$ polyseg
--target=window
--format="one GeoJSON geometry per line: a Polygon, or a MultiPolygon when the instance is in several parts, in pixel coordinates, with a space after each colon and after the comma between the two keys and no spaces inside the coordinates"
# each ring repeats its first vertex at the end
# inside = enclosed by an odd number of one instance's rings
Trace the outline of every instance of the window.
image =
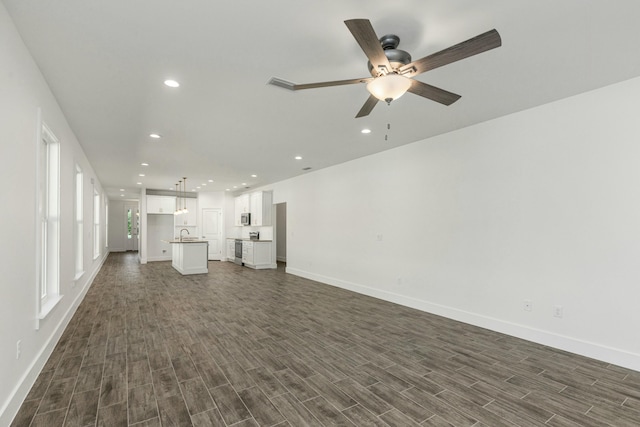
{"type": "Polygon", "coordinates": [[[61,298],[59,291],[59,254],[60,192],[59,185],[60,145],[58,140],[43,122],[40,128],[37,156],[38,192],[37,215],[39,224],[37,266],[37,287],[39,295],[38,319],[43,319],[53,308],[61,298]]]}
{"type": "Polygon", "coordinates": [[[108,250],[109,244],[109,208],[108,201],[105,196],[104,204],[105,202],[105,248],[107,248],[108,250]]]}
{"type": "Polygon", "coordinates": [[[74,227],[75,257],[75,280],[77,280],[84,274],[83,263],[83,242],[84,238],[83,211],[83,172],[79,165],[76,164],[75,171],[75,192],[74,227]]]}
{"type": "Polygon", "coordinates": [[[93,222],[93,254],[95,260],[100,256],[100,195],[94,185],[93,222]]]}

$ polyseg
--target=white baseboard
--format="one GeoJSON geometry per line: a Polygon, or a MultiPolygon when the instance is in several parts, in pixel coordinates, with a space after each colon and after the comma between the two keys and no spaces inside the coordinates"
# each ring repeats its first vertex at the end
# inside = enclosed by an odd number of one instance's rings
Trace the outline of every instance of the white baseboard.
{"type": "Polygon", "coordinates": [[[100,271],[109,253],[110,252],[106,252],[101,259],[99,264],[94,270],[83,287],[56,326],[52,334],[41,349],[20,379],[4,406],[0,410],[0,425],[10,425],[29,392],[53,351],[60,338],[80,304],[86,295],[99,271],[100,271]]]}
{"type": "Polygon", "coordinates": [[[623,350],[539,329],[446,306],[362,285],[293,268],[287,267],[285,272],[295,275],[362,294],[416,309],[426,312],[491,330],[551,347],[603,361],[630,369],[640,371],[640,355],[623,350]]]}
{"type": "Polygon", "coordinates": [[[156,256],[154,257],[149,257],[147,258],[147,262],[164,261],[171,261],[173,257],[169,256],[156,256]]]}

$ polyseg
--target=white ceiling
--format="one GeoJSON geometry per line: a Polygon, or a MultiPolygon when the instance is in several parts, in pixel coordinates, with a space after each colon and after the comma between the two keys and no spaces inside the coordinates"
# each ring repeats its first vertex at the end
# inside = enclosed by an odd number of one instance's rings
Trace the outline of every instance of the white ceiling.
{"type": "Polygon", "coordinates": [[[274,1],[148,0],[2,0],[46,79],[110,197],[119,197],[119,188],[126,188],[127,197],[139,195],[139,181],[147,188],[174,189],[179,177],[187,176],[190,189],[204,182],[203,191],[264,185],[304,173],[304,166],[315,170],[532,107],[640,75],[640,3],[636,0],[518,0],[408,0],[378,1],[344,0],[339,2],[287,0],[274,1]],[[400,47],[417,59],[495,28],[502,35],[502,47],[417,76],[420,80],[463,96],[449,108],[409,93],[388,106],[380,102],[367,118],[353,118],[369,95],[362,84],[292,92],[267,84],[272,75],[298,83],[368,77],[367,59],[342,21],[355,18],[369,18],[378,36],[393,32],[401,38],[400,47]],[[178,80],[182,87],[170,90],[161,83],[168,77],[178,80]],[[148,138],[151,131],[164,135],[159,141],[148,138]],[[374,131],[367,136],[359,132],[365,126],[374,131]]]}

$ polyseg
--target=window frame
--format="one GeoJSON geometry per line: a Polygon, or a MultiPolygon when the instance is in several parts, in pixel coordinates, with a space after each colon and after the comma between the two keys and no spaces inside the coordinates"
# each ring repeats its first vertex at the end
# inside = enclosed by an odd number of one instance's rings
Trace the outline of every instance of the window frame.
{"type": "Polygon", "coordinates": [[[39,320],[44,319],[53,309],[62,298],[60,291],[60,159],[61,145],[59,140],[42,120],[39,111],[37,134],[36,165],[36,219],[37,223],[36,264],[36,320],[36,329],[39,329],[39,320]]]}
{"type": "Polygon", "coordinates": [[[74,189],[74,239],[75,261],[75,272],[74,281],[76,281],[84,275],[84,205],[83,201],[84,185],[84,174],[82,169],[77,162],[75,166],[74,181],[75,186],[74,189]]]}

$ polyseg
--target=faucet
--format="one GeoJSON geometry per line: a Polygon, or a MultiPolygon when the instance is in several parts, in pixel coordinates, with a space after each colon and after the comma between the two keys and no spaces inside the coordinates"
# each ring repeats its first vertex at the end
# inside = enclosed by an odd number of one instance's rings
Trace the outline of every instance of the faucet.
{"type": "Polygon", "coordinates": [[[190,234],[188,229],[184,228],[180,230],[180,239],[179,239],[181,243],[183,241],[183,237],[182,232],[185,231],[186,231],[188,235],[190,234]]]}

